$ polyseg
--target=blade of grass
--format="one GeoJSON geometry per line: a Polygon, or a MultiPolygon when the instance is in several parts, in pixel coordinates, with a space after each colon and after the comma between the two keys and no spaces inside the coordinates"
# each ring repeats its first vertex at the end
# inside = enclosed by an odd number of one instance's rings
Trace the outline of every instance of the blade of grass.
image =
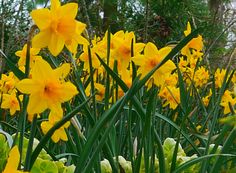
{"type": "MultiPolygon", "coordinates": [[[[218,98],[215,105],[214,106],[213,111],[212,109],[213,117],[210,133],[209,131],[209,134],[206,147],[204,154],[205,155],[209,154],[208,153],[209,148],[211,141],[211,139],[213,135],[215,127],[218,117],[220,108],[220,104],[222,96],[223,96],[224,92],[229,84],[233,76],[234,71],[230,74],[229,79],[228,76],[229,72],[229,68],[226,72],[223,82],[222,87],[220,89],[218,98]],[[228,80],[227,79],[228,77],[228,80]]],[[[201,171],[204,172],[206,172],[209,161],[208,159],[207,161],[202,163],[201,167],[201,171]]]]}
{"type": "MultiPolygon", "coordinates": [[[[231,145],[233,144],[236,137],[236,129],[234,128],[233,128],[226,140],[221,150],[221,154],[224,154],[228,152],[230,148],[231,145]]],[[[223,160],[224,161],[221,157],[220,155],[216,160],[216,161],[211,170],[211,173],[215,173],[215,172],[219,171],[222,165],[223,160]]]]}
{"type": "Polygon", "coordinates": [[[109,109],[98,121],[91,136],[88,139],[88,144],[85,145],[84,153],[81,154],[81,158],[82,158],[76,168],[75,172],[79,172],[83,173],[90,172],[90,171],[92,168],[93,159],[94,159],[105,142],[108,135],[117,117],[123,109],[124,105],[125,105],[132,95],[134,91],[135,85],[134,85],[120,100],[116,102],[115,107],[115,108],[118,107],[118,109],[114,110],[114,106],[112,106],[113,108],[109,109]],[[91,150],[90,150],[93,145],[94,141],[96,141],[102,131],[102,127],[106,124],[107,124],[110,119],[112,119],[111,120],[108,126],[102,134],[102,136],[99,142],[93,151],[91,157],[87,158],[90,154],[91,150]],[[88,161],[88,162],[85,161],[89,160],[88,161]]]}
{"type": "Polygon", "coordinates": [[[167,172],[165,170],[165,159],[164,152],[163,148],[162,143],[158,134],[156,130],[154,128],[154,140],[156,141],[157,147],[157,152],[159,164],[159,172],[163,173],[167,172]]]}

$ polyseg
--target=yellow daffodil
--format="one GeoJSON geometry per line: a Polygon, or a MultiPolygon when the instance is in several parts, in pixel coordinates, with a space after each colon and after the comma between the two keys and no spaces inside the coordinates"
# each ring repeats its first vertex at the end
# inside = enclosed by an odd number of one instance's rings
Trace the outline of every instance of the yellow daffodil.
{"type": "MultiPolygon", "coordinates": [[[[54,110],[50,112],[49,116],[49,120],[47,121],[42,122],[41,124],[41,128],[44,134],[45,134],[59,121],[62,117],[62,113],[63,115],[62,109],[57,109],[59,110],[54,110]]],[[[60,140],[67,141],[68,139],[66,134],[65,129],[69,127],[70,123],[71,122],[66,122],[66,124],[65,124],[61,127],[55,131],[51,138],[52,138],[52,140],[56,143],[60,140]]]]}
{"type": "MultiPolygon", "coordinates": [[[[3,100],[1,106],[1,108],[6,109],[10,109],[10,115],[14,115],[16,111],[19,111],[20,109],[20,105],[18,100],[16,96],[16,92],[14,91],[12,91],[11,94],[3,94],[3,100]]],[[[21,94],[19,97],[19,98],[21,101],[23,97],[22,96],[21,94]]]]}
{"type": "Polygon", "coordinates": [[[1,79],[1,91],[4,93],[11,93],[13,89],[14,89],[16,84],[19,80],[17,78],[14,74],[15,73],[11,72],[8,74],[2,74],[1,79]]]}
{"type": "Polygon", "coordinates": [[[61,103],[68,101],[75,95],[79,92],[73,84],[69,82],[65,82],[64,79],[68,74],[70,70],[70,64],[64,64],[60,67],[53,69],[51,67],[45,60],[41,59],[37,59],[35,63],[34,67],[31,72],[32,78],[28,79],[24,79],[19,82],[16,87],[21,92],[26,94],[30,94],[29,99],[29,103],[27,108],[28,114],[40,113],[47,109],[47,108],[52,109],[61,109],[61,103]]]}
{"type": "Polygon", "coordinates": [[[75,20],[77,13],[78,6],[77,3],[69,3],[61,6],[60,1],[58,0],[51,0],[51,6],[50,10],[45,8],[43,9],[39,9],[31,11],[31,16],[36,24],[41,31],[33,38],[32,43],[33,47],[37,48],[41,48],[48,47],[52,55],[57,56],[62,50],[65,44],[71,52],[76,53],[77,45],[84,43],[88,43],[86,39],[81,36],[81,33],[85,30],[86,25],[80,22],[75,20]]]}
{"type": "Polygon", "coordinates": [[[221,69],[217,68],[217,70],[215,72],[215,86],[216,88],[220,88],[222,86],[226,72],[226,70],[225,69],[221,69]]]}
{"type": "Polygon", "coordinates": [[[203,97],[202,100],[204,105],[207,106],[208,106],[210,99],[210,98],[212,95],[212,91],[211,88],[207,96],[203,97]]]}
{"type": "MultiPolygon", "coordinates": [[[[15,55],[21,58],[19,60],[18,62],[18,66],[25,66],[26,60],[27,49],[27,45],[24,45],[23,49],[16,52],[15,55]]],[[[40,49],[34,48],[30,48],[30,67],[32,67],[32,65],[34,62],[36,58],[42,58],[41,56],[37,55],[39,53],[40,49]]]]}
{"type": "MultiPolygon", "coordinates": [[[[94,88],[95,86],[96,93],[95,97],[97,101],[102,101],[104,99],[105,93],[105,86],[101,84],[97,83],[94,83],[94,88]]],[[[89,96],[90,95],[91,85],[89,85],[86,89],[86,94],[89,96]]]]}
{"type": "Polygon", "coordinates": [[[209,77],[209,72],[202,66],[197,70],[196,71],[194,77],[194,82],[196,87],[201,87],[206,84],[210,76],[209,77]]]}
{"type": "MultiPolygon", "coordinates": [[[[198,37],[192,39],[183,49],[182,47],[181,54],[187,56],[191,56],[191,50],[189,49],[192,49],[198,52],[202,51],[203,47],[203,40],[201,35],[196,36],[198,37]]],[[[191,32],[191,26],[189,22],[188,21],[187,28],[184,32],[185,36],[188,36],[191,32]]]]}
{"type": "Polygon", "coordinates": [[[231,112],[230,109],[229,103],[230,104],[231,104],[233,108],[235,106],[236,102],[236,98],[233,98],[232,95],[233,95],[231,91],[227,90],[226,90],[223,95],[221,101],[220,105],[223,107],[224,107],[224,114],[227,114],[231,112]]]}
{"type": "MultiPolygon", "coordinates": [[[[144,55],[140,55],[133,58],[133,60],[135,63],[135,64],[139,66],[138,71],[142,76],[142,77],[146,75],[148,73],[165,58],[171,50],[171,48],[169,47],[165,47],[159,50],[157,48],[154,44],[149,42],[145,47],[144,51],[144,55]]],[[[168,60],[165,64],[160,67],[153,75],[154,83],[155,85],[160,86],[164,84],[165,80],[166,77],[170,75],[172,71],[176,68],[175,64],[170,60],[168,60]]]]}
{"type": "Polygon", "coordinates": [[[169,86],[167,87],[163,87],[160,91],[158,95],[163,99],[164,99],[165,104],[163,105],[164,107],[168,105],[169,105],[171,109],[176,109],[176,108],[180,102],[180,93],[179,88],[173,87],[174,86],[169,86]]]}
{"type": "Polygon", "coordinates": [[[129,64],[131,60],[131,44],[133,39],[133,50],[134,56],[137,56],[143,49],[145,45],[142,43],[136,43],[134,32],[125,32],[122,30],[117,32],[116,32],[113,37],[114,46],[115,46],[113,54],[113,56],[116,60],[121,62],[121,69],[118,69],[120,72],[128,68],[129,64]]]}
{"type": "Polygon", "coordinates": [[[178,81],[178,76],[175,72],[174,74],[171,74],[165,78],[165,83],[164,81],[165,85],[170,86],[176,86],[176,85],[178,81]]]}
{"type": "MultiPolygon", "coordinates": [[[[83,52],[80,56],[78,60],[83,62],[84,64],[84,69],[88,71],[89,71],[90,68],[89,63],[89,59],[88,46],[83,46],[83,52]]],[[[100,62],[95,53],[96,53],[95,48],[97,47],[93,47],[89,50],[91,50],[91,56],[92,64],[93,68],[98,69],[100,65],[100,62]]]]}
{"type": "Polygon", "coordinates": [[[21,171],[17,170],[19,164],[20,158],[20,156],[17,146],[14,146],[11,150],[9,154],[8,161],[7,159],[7,163],[3,172],[4,173],[23,173],[23,171],[21,171]]]}

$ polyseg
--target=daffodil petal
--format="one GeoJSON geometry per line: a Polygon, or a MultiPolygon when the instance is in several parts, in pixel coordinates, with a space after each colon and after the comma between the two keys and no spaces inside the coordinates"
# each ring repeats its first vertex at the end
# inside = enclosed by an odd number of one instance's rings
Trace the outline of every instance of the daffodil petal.
{"type": "Polygon", "coordinates": [[[37,91],[35,88],[36,84],[35,83],[32,79],[24,79],[22,80],[16,84],[16,88],[21,92],[27,94],[33,93],[37,91]]]}
{"type": "Polygon", "coordinates": [[[39,28],[41,30],[43,30],[49,27],[50,24],[52,19],[51,18],[51,13],[49,9],[43,8],[45,9],[41,9],[33,10],[30,14],[35,23],[39,28]]]}
{"type": "Polygon", "coordinates": [[[61,5],[59,0],[51,0],[51,8],[49,8],[53,11],[57,10],[61,5]]]}
{"type": "Polygon", "coordinates": [[[62,85],[62,86],[61,90],[63,91],[67,91],[62,93],[64,94],[60,95],[62,96],[61,100],[62,99],[65,101],[69,101],[72,97],[78,93],[77,89],[72,83],[68,82],[67,82],[63,84],[62,85]]]}
{"type": "Polygon", "coordinates": [[[76,17],[78,9],[78,4],[76,3],[69,3],[60,7],[60,11],[59,16],[61,17],[65,17],[74,19],[76,17]]]}
{"type": "Polygon", "coordinates": [[[56,76],[58,77],[56,78],[63,79],[69,74],[70,70],[70,68],[71,68],[69,63],[66,63],[61,66],[55,69],[53,73],[54,73],[55,77],[56,76]]]}
{"type": "Polygon", "coordinates": [[[65,42],[64,38],[61,36],[57,34],[52,34],[51,37],[51,39],[49,43],[48,48],[52,54],[53,56],[57,56],[62,50],[64,46],[65,42]]]}
{"type": "Polygon", "coordinates": [[[153,56],[157,54],[158,50],[156,46],[154,46],[156,45],[150,42],[148,42],[145,47],[144,52],[145,55],[149,57],[149,56],[153,56]]]}
{"type": "Polygon", "coordinates": [[[42,48],[47,47],[51,39],[51,34],[49,30],[46,30],[42,31],[36,35],[34,37],[32,40],[32,46],[36,48],[42,48]]]}
{"type": "Polygon", "coordinates": [[[44,100],[39,99],[37,95],[31,94],[30,97],[27,109],[28,114],[42,113],[43,111],[47,109],[48,105],[47,107],[47,102],[44,100]]]}

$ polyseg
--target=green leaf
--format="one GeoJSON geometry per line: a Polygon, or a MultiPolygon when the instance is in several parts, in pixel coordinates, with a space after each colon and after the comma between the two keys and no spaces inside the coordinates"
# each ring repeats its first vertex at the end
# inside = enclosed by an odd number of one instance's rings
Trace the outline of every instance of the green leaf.
{"type": "Polygon", "coordinates": [[[226,157],[236,157],[236,155],[230,154],[209,154],[211,155],[207,155],[196,158],[186,162],[175,169],[173,173],[180,173],[185,171],[183,170],[185,170],[191,166],[199,162],[201,162],[207,159],[208,160],[210,160],[210,158],[219,156],[226,157]]]}
{"type": "Polygon", "coordinates": [[[25,74],[15,66],[15,65],[4,53],[0,48],[0,52],[3,56],[6,61],[6,63],[10,69],[19,80],[23,79],[24,77],[25,79],[25,74]]]}

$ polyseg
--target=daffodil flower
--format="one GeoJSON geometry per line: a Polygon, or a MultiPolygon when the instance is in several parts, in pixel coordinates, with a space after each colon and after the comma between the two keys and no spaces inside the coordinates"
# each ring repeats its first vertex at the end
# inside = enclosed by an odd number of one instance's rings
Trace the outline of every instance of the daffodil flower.
{"type": "MultiPolygon", "coordinates": [[[[16,91],[14,90],[10,93],[12,94],[3,94],[3,100],[1,106],[1,108],[6,109],[10,109],[10,115],[14,115],[16,111],[19,111],[20,109],[20,105],[18,100],[16,96],[16,91]]],[[[23,97],[22,96],[21,94],[19,97],[21,101],[23,97]]]]}
{"type": "MultiPolygon", "coordinates": [[[[159,50],[157,48],[153,43],[149,42],[145,47],[144,51],[144,55],[140,55],[136,56],[132,59],[135,63],[135,64],[139,66],[138,71],[142,76],[140,77],[144,77],[147,74],[157,65],[168,55],[171,50],[171,48],[169,47],[165,47],[159,50]]],[[[164,84],[166,76],[167,78],[176,67],[173,61],[169,60],[164,64],[154,73],[152,77],[154,80],[154,84],[158,86],[160,86],[164,84]]]]}
{"type": "Polygon", "coordinates": [[[80,35],[84,30],[86,26],[85,24],[75,20],[77,14],[78,4],[76,3],[69,3],[61,6],[60,1],[58,0],[51,0],[51,6],[50,10],[45,8],[41,9],[34,10],[30,13],[35,23],[38,27],[40,31],[33,39],[32,42],[33,47],[37,48],[41,48],[48,47],[49,51],[56,57],[62,50],[65,44],[71,52],[75,53],[77,49],[77,44],[88,44],[87,40],[80,35]]]}
{"type": "Polygon", "coordinates": [[[29,79],[24,79],[19,82],[16,87],[19,91],[25,94],[29,94],[29,103],[27,108],[28,114],[35,114],[40,113],[47,109],[47,108],[51,109],[55,109],[57,110],[61,108],[61,103],[68,101],[75,95],[78,93],[76,87],[70,82],[65,82],[64,79],[68,74],[70,70],[70,64],[64,64],[60,67],[53,69],[51,67],[45,60],[41,59],[37,59],[35,63],[34,68],[32,68],[31,75],[32,77],[29,79]]]}
{"type": "MultiPolygon", "coordinates": [[[[49,115],[49,120],[47,121],[42,122],[41,124],[41,128],[44,134],[45,134],[59,121],[60,121],[63,115],[63,113],[62,109],[57,109],[59,110],[52,110],[49,115]]],[[[70,123],[71,122],[66,122],[64,125],[55,131],[51,138],[52,138],[52,140],[56,143],[60,140],[66,141],[68,140],[65,130],[66,129],[69,127],[70,123]]]]}

